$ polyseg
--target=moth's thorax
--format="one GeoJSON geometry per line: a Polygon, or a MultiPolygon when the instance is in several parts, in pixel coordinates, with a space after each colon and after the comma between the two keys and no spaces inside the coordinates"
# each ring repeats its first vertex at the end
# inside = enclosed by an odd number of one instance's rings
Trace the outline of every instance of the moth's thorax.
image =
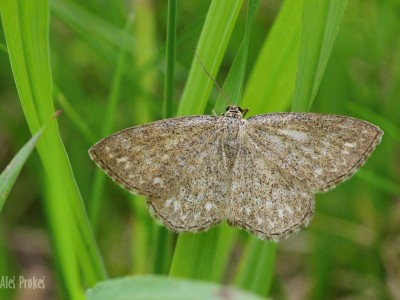
{"type": "Polygon", "coordinates": [[[240,132],[244,130],[247,122],[247,120],[241,118],[237,118],[225,116],[221,117],[221,121],[224,133],[223,132],[224,142],[231,145],[232,145],[237,143],[240,138],[240,132]]]}
{"type": "Polygon", "coordinates": [[[228,118],[241,119],[243,118],[243,112],[241,108],[235,105],[233,106],[231,106],[227,107],[226,112],[222,115],[228,118]]]}
{"type": "Polygon", "coordinates": [[[236,159],[239,147],[243,140],[242,135],[245,130],[247,120],[240,118],[236,118],[232,117],[222,116],[220,120],[223,130],[221,144],[221,148],[222,154],[224,158],[225,165],[228,170],[231,170],[233,166],[236,159]]]}
{"type": "Polygon", "coordinates": [[[233,146],[238,142],[239,135],[240,129],[245,127],[247,122],[243,117],[243,110],[239,107],[235,105],[227,107],[226,111],[221,117],[220,121],[224,130],[224,143],[233,146]]]}

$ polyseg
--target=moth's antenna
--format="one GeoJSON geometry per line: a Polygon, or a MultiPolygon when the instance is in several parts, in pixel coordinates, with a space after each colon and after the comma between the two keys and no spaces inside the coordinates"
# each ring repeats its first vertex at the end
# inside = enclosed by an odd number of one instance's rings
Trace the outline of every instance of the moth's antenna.
{"type": "Polygon", "coordinates": [[[195,55],[201,66],[207,75],[212,81],[214,84],[218,89],[227,101],[230,106],[232,105],[232,103],[229,98],[224,92],[222,89],[210,74],[207,70],[197,54],[196,52],[195,55]]]}

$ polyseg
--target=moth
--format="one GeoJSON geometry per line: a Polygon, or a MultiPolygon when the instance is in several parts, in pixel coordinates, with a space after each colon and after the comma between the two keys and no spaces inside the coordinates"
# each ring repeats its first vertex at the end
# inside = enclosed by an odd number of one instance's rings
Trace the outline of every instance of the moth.
{"type": "Polygon", "coordinates": [[[328,191],[349,178],[362,166],[381,140],[384,132],[378,127],[365,121],[345,116],[311,113],[275,113],[258,115],[245,119],[246,110],[231,104],[221,116],[200,115],[167,119],[125,129],[99,141],[89,150],[90,158],[114,180],[132,193],[145,196],[151,214],[173,232],[200,232],[226,219],[230,225],[247,230],[263,240],[279,240],[307,225],[314,212],[314,194],[328,191]]]}

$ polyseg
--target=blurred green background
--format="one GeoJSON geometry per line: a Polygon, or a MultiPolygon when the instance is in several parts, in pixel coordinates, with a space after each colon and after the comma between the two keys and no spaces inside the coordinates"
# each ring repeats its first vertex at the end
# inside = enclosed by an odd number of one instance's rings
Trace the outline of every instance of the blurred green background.
{"type": "MultiPolygon", "coordinates": [[[[366,164],[354,177],[326,194],[317,195],[315,216],[308,228],[278,244],[273,281],[269,296],[274,299],[400,299],[400,58],[400,0],[350,0],[347,5],[322,83],[310,111],[351,116],[367,120],[381,127],[385,133],[383,140],[366,164]]],[[[50,35],[50,50],[51,68],[54,85],[54,107],[63,109],[64,113],[58,120],[59,129],[82,197],[88,207],[92,198],[96,167],[87,155],[88,148],[102,136],[101,130],[105,117],[123,41],[127,46],[117,94],[118,100],[112,125],[113,131],[162,118],[162,106],[166,48],[167,1],[76,1],[60,0],[51,2],[50,35]],[[125,34],[129,12],[134,14],[128,40],[125,34]]],[[[46,276],[46,290],[36,299],[50,299],[59,293],[57,259],[52,256],[53,237],[50,232],[44,203],[44,172],[38,156],[35,152],[25,166],[0,215],[0,275],[46,276]]],[[[105,188],[101,190],[99,211],[95,233],[99,248],[110,277],[154,272],[153,263],[159,247],[166,247],[156,242],[159,229],[148,215],[143,198],[134,198],[110,180],[105,178],[105,188]]],[[[0,74],[0,171],[4,167],[31,136],[18,98],[7,52],[4,34],[1,29],[0,74]]],[[[210,2],[205,0],[178,1],[177,12],[177,43],[175,67],[174,96],[176,108],[184,87],[210,2]]],[[[248,54],[247,75],[251,74],[261,49],[281,6],[282,1],[262,0],[252,28],[248,54]]],[[[216,79],[222,85],[244,36],[247,3],[241,9],[216,79]]],[[[221,282],[231,283],[234,276],[229,265],[236,266],[237,257],[247,241],[247,234],[242,231],[228,254],[229,264],[221,282]]],[[[0,288],[0,293],[25,299],[23,290],[5,290],[0,288]]],[[[219,91],[213,90],[205,113],[210,114],[219,91]]],[[[288,102],[283,109],[291,109],[288,102]]]]}

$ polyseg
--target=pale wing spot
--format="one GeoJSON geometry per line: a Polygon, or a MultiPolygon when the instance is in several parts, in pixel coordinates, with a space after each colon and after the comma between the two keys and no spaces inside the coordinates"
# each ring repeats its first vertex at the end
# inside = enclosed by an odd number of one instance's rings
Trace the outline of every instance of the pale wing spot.
{"type": "Polygon", "coordinates": [[[205,195],[203,194],[198,194],[196,198],[194,199],[198,202],[202,202],[205,198],[205,195]]]}
{"type": "MultiPolygon", "coordinates": [[[[236,181],[232,183],[231,188],[232,190],[236,190],[239,189],[240,185],[238,181],[237,183],[236,181]]],[[[254,199],[255,202],[257,199],[254,199]]]]}
{"type": "Polygon", "coordinates": [[[289,205],[285,204],[285,209],[289,215],[293,215],[294,214],[294,210],[289,205]]]}
{"type": "Polygon", "coordinates": [[[294,213],[293,209],[286,204],[285,205],[285,209],[288,213],[291,217],[294,213]]]}
{"type": "Polygon", "coordinates": [[[132,167],[132,163],[128,162],[126,162],[126,164],[124,166],[124,170],[127,170],[131,168],[132,167]]]}
{"type": "Polygon", "coordinates": [[[282,151],[284,148],[284,143],[282,139],[275,135],[270,134],[266,132],[262,134],[273,144],[273,145],[278,151],[282,151]]]}
{"type": "Polygon", "coordinates": [[[198,220],[200,217],[200,213],[195,213],[193,216],[194,220],[198,220]]]}
{"type": "Polygon", "coordinates": [[[129,159],[128,157],[121,157],[116,159],[117,161],[117,163],[127,162],[129,159]]]}
{"type": "Polygon", "coordinates": [[[109,156],[108,157],[111,159],[112,159],[116,156],[115,155],[111,153],[107,155],[109,156]]]}
{"type": "Polygon", "coordinates": [[[341,125],[341,128],[346,129],[354,127],[354,125],[355,125],[353,120],[349,120],[349,118],[346,122],[341,125]]]}
{"type": "Polygon", "coordinates": [[[260,205],[261,203],[261,199],[257,198],[256,198],[252,201],[254,201],[255,205],[260,205]]]}
{"type": "Polygon", "coordinates": [[[323,173],[323,169],[319,167],[316,167],[314,170],[314,174],[315,172],[314,176],[318,177],[319,176],[323,173]]]}
{"type": "MultiPolygon", "coordinates": [[[[272,197],[275,198],[279,198],[281,193],[281,190],[276,189],[272,191],[272,197]]],[[[270,203],[267,203],[267,207],[269,204],[270,203]]],[[[266,201],[269,202],[271,201],[266,201]]]]}
{"type": "Polygon", "coordinates": [[[355,143],[344,143],[344,146],[349,148],[353,148],[357,146],[357,144],[355,143]]]}
{"type": "Polygon", "coordinates": [[[207,202],[205,205],[205,209],[208,211],[210,211],[212,209],[213,205],[211,202],[207,202]]]}
{"type": "Polygon", "coordinates": [[[297,159],[297,163],[301,165],[305,165],[307,162],[306,158],[302,156],[298,158],[297,159]]]}
{"type": "Polygon", "coordinates": [[[307,147],[301,146],[301,150],[306,154],[312,155],[314,153],[311,148],[307,147]]]}
{"type": "Polygon", "coordinates": [[[267,208],[271,208],[273,205],[272,201],[267,200],[265,203],[265,205],[267,208]]]}
{"type": "Polygon", "coordinates": [[[246,208],[245,206],[245,211],[248,216],[252,210],[248,205],[246,208]]]}
{"type": "Polygon", "coordinates": [[[153,181],[154,186],[155,185],[159,185],[162,186],[164,185],[164,181],[163,179],[159,177],[155,177],[153,181]]]}
{"type": "Polygon", "coordinates": [[[257,224],[260,225],[263,223],[263,219],[259,218],[261,217],[256,217],[257,224]]]}
{"type": "Polygon", "coordinates": [[[349,151],[345,150],[342,150],[341,153],[347,155],[349,154],[349,151]]]}
{"type": "Polygon", "coordinates": [[[289,137],[299,141],[303,141],[308,139],[308,137],[307,133],[300,131],[285,129],[284,129],[277,130],[285,135],[289,136],[289,137]]]}
{"type": "Polygon", "coordinates": [[[184,221],[187,219],[188,215],[187,214],[183,214],[182,216],[181,214],[181,220],[184,221]]]}
{"type": "Polygon", "coordinates": [[[128,139],[123,138],[121,142],[121,145],[122,143],[124,149],[129,150],[130,148],[130,143],[128,139]]]}
{"type": "Polygon", "coordinates": [[[109,146],[105,146],[105,150],[106,152],[110,152],[111,148],[109,146]]]}
{"type": "Polygon", "coordinates": [[[152,158],[146,157],[144,159],[144,164],[147,165],[152,165],[153,164],[153,160],[151,159],[152,158]]]}
{"type": "Polygon", "coordinates": [[[278,209],[278,215],[280,219],[283,219],[284,216],[283,212],[284,214],[284,209],[278,209]]]}
{"type": "Polygon", "coordinates": [[[181,209],[181,205],[179,201],[174,201],[173,204],[173,210],[176,212],[180,210],[181,209]]]}
{"type": "Polygon", "coordinates": [[[162,161],[170,160],[168,159],[170,158],[169,155],[165,154],[162,156],[162,161]]]}
{"type": "Polygon", "coordinates": [[[169,199],[165,202],[164,206],[166,207],[170,207],[172,203],[174,200],[172,197],[171,199],[169,199]]]}

